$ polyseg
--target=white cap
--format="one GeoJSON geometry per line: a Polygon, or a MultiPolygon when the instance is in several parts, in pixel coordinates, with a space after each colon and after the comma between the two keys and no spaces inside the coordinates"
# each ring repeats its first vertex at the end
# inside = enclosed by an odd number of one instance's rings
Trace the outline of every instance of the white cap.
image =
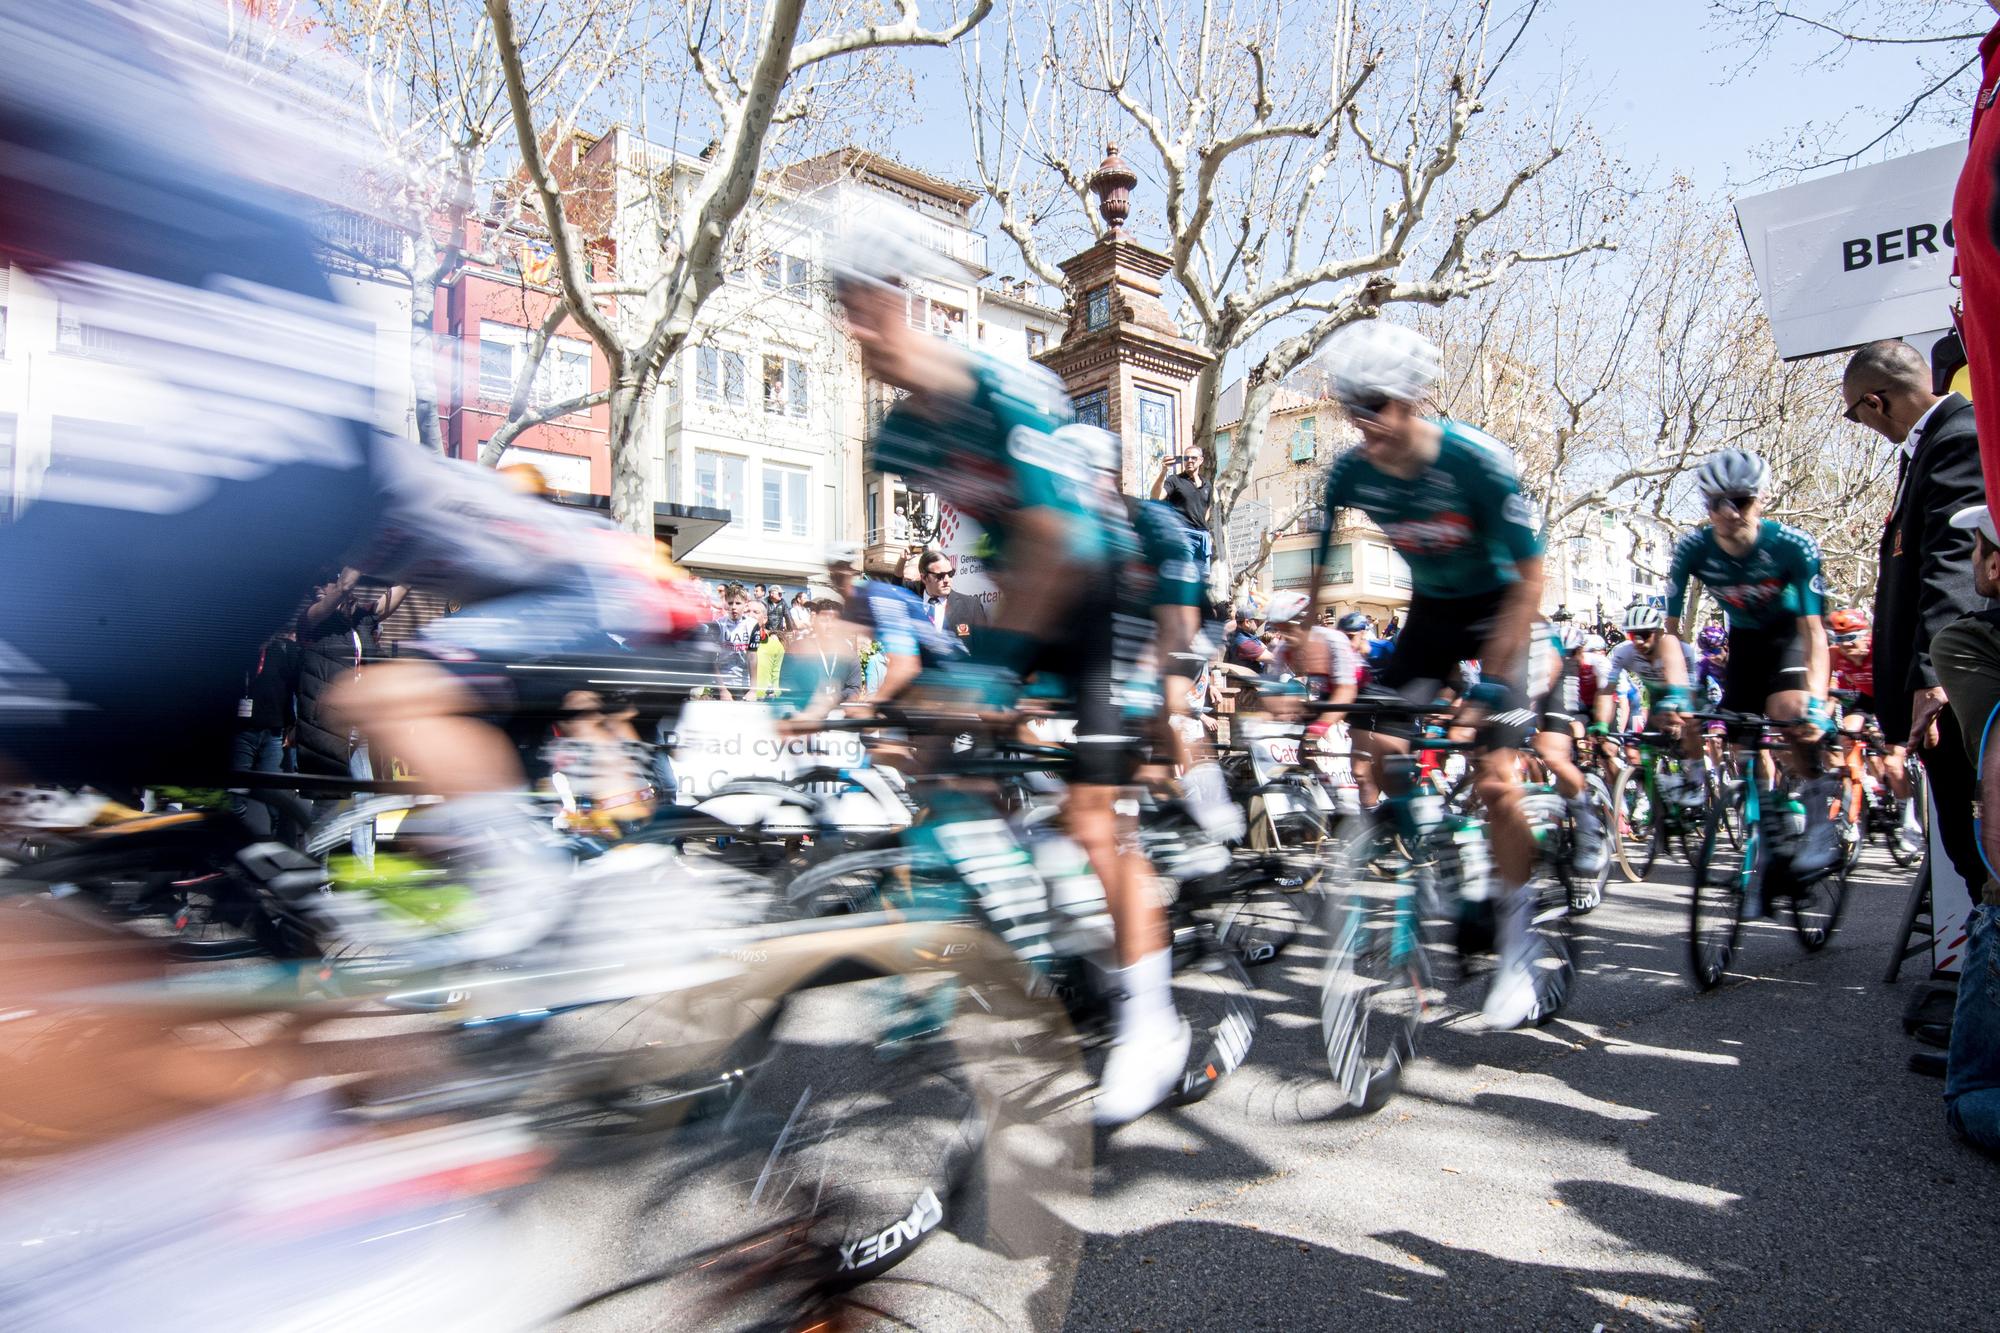
{"type": "Polygon", "coordinates": [[[1951,516],[1950,526],[1963,530],[1974,530],[1983,534],[1989,544],[2000,547],[2000,535],[1996,535],[1994,520],[1987,505],[1982,504],[1961,509],[1951,516]]]}
{"type": "Polygon", "coordinates": [[[1266,622],[1274,625],[1287,623],[1299,618],[1312,603],[1308,594],[1292,591],[1275,593],[1270,600],[1266,613],[1266,622]]]}
{"type": "Polygon", "coordinates": [[[858,543],[844,542],[836,542],[827,548],[825,561],[828,567],[845,566],[860,570],[863,562],[863,549],[858,543]]]}

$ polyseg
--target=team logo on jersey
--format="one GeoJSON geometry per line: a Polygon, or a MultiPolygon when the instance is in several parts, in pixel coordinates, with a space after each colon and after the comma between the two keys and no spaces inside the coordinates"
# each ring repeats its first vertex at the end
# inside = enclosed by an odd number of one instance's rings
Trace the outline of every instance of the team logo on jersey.
{"type": "Polygon", "coordinates": [[[1473,524],[1468,516],[1456,513],[1439,513],[1423,519],[1393,520],[1382,523],[1383,530],[1395,547],[1410,554],[1425,555],[1456,551],[1470,544],[1473,537],[1473,524]]]}

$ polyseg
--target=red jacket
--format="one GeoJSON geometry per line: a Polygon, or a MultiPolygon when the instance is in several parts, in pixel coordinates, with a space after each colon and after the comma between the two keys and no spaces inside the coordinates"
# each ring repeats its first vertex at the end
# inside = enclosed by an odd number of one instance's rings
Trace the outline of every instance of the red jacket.
{"type": "Polygon", "coordinates": [[[2000,248],[1994,233],[1995,172],[2000,166],[2000,116],[1988,115],[2000,81],[2000,23],[1979,44],[1982,73],[1979,94],[1975,100],[1967,160],[1956,187],[1953,210],[1957,272],[1961,280],[1962,322],[1987,500],[1995,513],[2000,513],[2000,248]]]}

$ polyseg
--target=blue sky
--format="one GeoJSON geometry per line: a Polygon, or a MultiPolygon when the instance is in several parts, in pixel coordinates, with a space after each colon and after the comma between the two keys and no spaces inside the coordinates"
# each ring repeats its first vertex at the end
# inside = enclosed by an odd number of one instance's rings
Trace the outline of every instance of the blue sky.
{"type": "MultiPolygon", "coordinates": [[[[1747,53],[1714,25],[1705,0],[1545,0],[1534,27],[1515,55],[1517,79],[1548,80],[1568,72],[1574,104],[1590,108],[1590,122],[1617,154],[1659,180],[1678,171],[1691,177],[1702,190],[1722,197],[1764,171],[1756,151],[1810,118],[1831,116],[1871,103],[1892,116],[1909,81],[1907,59],[1893,47],[1862,50],[1837,69],[1805,70],[1821,45],[1802,31],[1781,44],[1755,73],[1736,73],[1747,53]]],[[[948,176],[970,179],[955,58],[942,52],[914,56],[926,110],[893,136],[892,149],[905,160],[948,176]]],[[[1901,141],[1901,152],[1948,142],[1961,133],[1955,124],[1915,126],[1901,141]]],[[[1847,140],[1856,145],[1874,134],[1873,126],[1847,140]]],[[[1774,187],[1776,181],[1748,185],[1746,193],[1774,187]]]]}

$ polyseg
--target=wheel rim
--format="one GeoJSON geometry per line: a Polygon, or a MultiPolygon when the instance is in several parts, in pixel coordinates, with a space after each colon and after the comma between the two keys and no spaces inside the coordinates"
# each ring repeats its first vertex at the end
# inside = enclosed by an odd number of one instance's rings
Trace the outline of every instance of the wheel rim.
{"type": "Polygon", "coordinates": [[[1698,988],[1706,990],[1718,984],[1730,965],[1737,944],[1748,875],[1753,872],[1759,837],[1752,829],[1742,850],[1728,846],[1722,827],[1727,818],[1723,807],[1712,809],[1705,824],[1702,848],[1694,869],[1689,943],[1691,968],[1698,988]]]}

